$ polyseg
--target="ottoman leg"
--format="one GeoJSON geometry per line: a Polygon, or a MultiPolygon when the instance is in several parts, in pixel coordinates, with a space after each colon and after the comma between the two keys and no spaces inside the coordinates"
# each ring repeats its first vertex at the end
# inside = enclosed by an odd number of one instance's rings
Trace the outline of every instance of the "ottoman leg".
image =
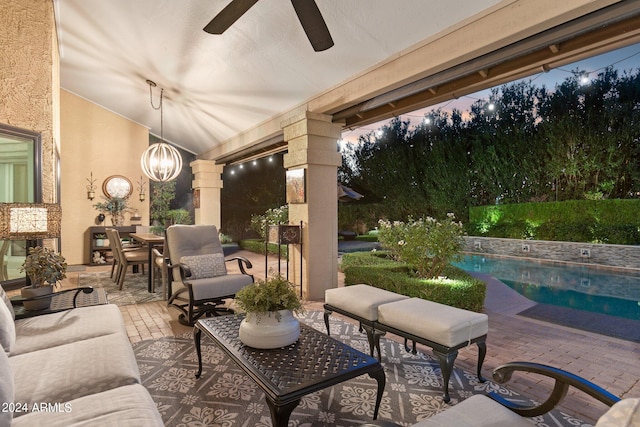
{"type": "Polygon", "coordinates": [[[482,341],[477,342],[478,352],[479,350],[478,357],[478,361],[477,372],[478,380],[483,384],[486,380],[482,377],[481,373],[481,369],[487,352],[486,343],[483,339],[482,341]]]}
{"type": "Polygon", "coordinates": [[[324,314],[324,321],[326,328],[327,332],[327,336],[328,334],[330,336],[329,317],[330,316],[332,312],[328,310],[325,309],[324,314]]]}
{"type": "Polygon", "coordinates": [[[443,398],[444,402],[449,403],[450,399],[448,388],[451,374],[452,372],[455,360],[458,354],[457,350],[447,353],[443,353],[439,352],[434,349],[433,352],[438,359],[442,374],[443,380],[443,386],[444,394],[443,398]]]}

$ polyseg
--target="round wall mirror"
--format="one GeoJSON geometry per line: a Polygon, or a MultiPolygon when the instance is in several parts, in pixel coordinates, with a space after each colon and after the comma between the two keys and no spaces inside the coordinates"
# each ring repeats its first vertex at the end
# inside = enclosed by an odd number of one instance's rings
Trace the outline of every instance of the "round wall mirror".
{"type": "Polygon", "coordinates": [[[129,197],[132,193],[133,189],[131,181],[127,178],[123,176],[119,175],[114,175],[109,177],[104,181],[102,186],[103,192],[107,198],[111,198],[116,197],[121,198],[125,198],[129,197]]]}

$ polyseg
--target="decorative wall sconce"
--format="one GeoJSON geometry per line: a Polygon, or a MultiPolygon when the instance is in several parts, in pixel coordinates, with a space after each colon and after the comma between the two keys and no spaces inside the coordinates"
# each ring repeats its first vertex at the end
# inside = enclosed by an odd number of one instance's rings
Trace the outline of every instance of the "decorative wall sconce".
{"type": "Polygon", "coordinates": [[[140,181],[137,182],[138,186],[139,195],[139,199],[141,202],[145,200],[146,199],[145,188],[146,181],[144,181],[142,175],[140,181]]]}
{"type": "Polygon", "coordinates": [[[97,180],[93,179],[92,171],[89,178],[85,178],[89,183],[90,184],[86,186],[87,192],[87,198],[92,201],[95,197],[95,189],[96,191],[95,181],[97,180]]]}

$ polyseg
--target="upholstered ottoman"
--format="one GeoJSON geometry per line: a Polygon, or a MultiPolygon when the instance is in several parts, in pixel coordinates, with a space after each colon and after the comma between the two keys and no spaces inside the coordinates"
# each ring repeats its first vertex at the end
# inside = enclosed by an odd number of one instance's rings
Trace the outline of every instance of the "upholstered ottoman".
{"type": "Polygon", "coordinates": [[[325,290],[324,319],[328,335],[330,336],[329,317],[332,312],[336,312],[357,320],[360,325],[360,330],[366,331],[370,346],[370,353],[372,357],[374,348],[378,348],[378,358],[381,359],[379,345],[376,347],[374,337],[374,323],[378,318],[378,307],[382,304],[408,299],[407,296],[402,295],[367,285],[361,284],[325,290]]]}
{"type": "MultiPolygon", "coordinates": [[[[475,342],[479,350],[477,370],[478,379],[482,382],[481,369],[486,353],[486,338],[488,331],[488,315],[461,309],[418,298],[412,298],[380,305],[378,309],[378,318],[374,329],[390,332],[401,336],[414,342],[414,353],[416,342],[429,346],[438,360],[442,371],[445,403],[449,401],[448,384],[458,350],[475,342]]],[[[379,347],[379,334],[374,334],[376,347],[379,347]]]]}
{"type": "Polygon", "coordinates": [[[477,372],[479,381],[484,382],[481,371],[486,353],[486,336],[488,332],[488,315],[441,304],[419,298],[413,298],[363,284],[325,290],[324,321],[329,335],[329,316],[333,311],[357,320],[360,324],[360,330],[366,332],[369,342],[372,357],[375,347],[381,360],[380,338],[386,331],[405,338],[405,347],[410,351],[416,352],[416,343],[421,343],[432,348],[441,368],[443,379],[444,401],[449,402],[448,384],[458,350],[473,343],[477,344],[479,350],[477,372]],[[408,340],[413,341],[413,349],[409,349],[407,345],[408,340]]]}

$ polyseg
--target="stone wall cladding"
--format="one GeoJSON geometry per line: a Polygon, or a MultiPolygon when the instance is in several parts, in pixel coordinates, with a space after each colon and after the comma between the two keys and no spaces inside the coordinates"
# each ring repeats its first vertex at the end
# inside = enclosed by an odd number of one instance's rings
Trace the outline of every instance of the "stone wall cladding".
{"type": "Polygon", "coordinates": [[[599,244],[586,243],[512,239],[465,236],[464,252],[471,255],[486,255],[505,256],[541,260],[553,262],[575,263],[608,268],[618,268],[631,269],[640,271],[640,246],[599,244]]]}

